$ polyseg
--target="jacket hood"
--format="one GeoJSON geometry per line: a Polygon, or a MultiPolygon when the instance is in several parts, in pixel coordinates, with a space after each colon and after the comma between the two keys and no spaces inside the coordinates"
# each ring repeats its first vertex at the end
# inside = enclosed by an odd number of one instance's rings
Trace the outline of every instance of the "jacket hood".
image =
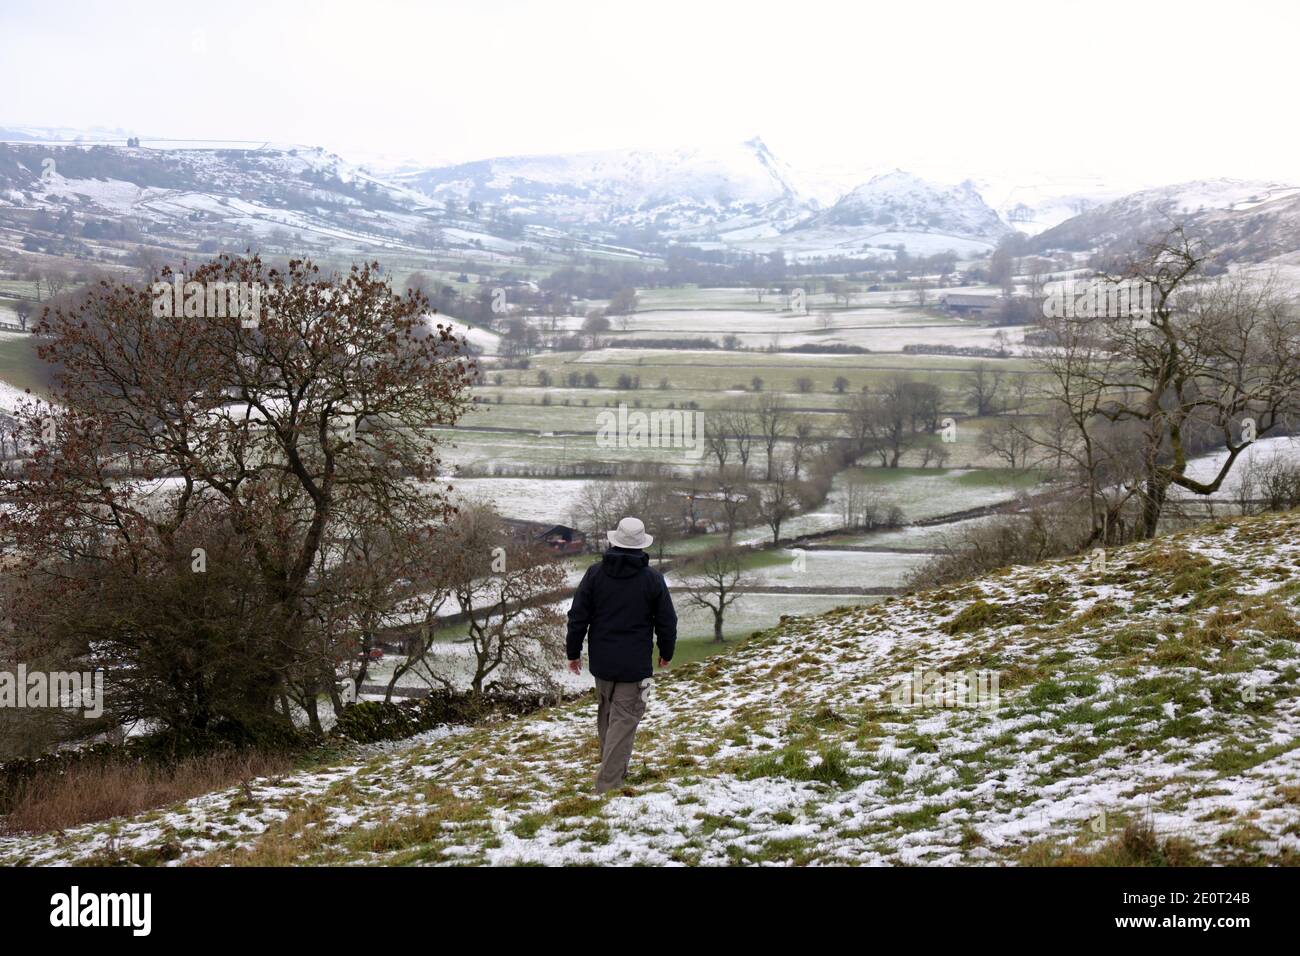
{"type": "Polygon", "coordinates": [[[610,549],[602,556],[602,569],[604,573],[614,578],[627,578],[633,576],[649,564],[649,557],[645,552],[639,551],[617,550],[610,549]]]}

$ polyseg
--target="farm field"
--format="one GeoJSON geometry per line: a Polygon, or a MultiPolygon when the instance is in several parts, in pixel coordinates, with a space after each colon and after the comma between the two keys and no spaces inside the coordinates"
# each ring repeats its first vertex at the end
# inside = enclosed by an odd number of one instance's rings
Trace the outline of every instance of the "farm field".
{"type": "Polygon", "coordinates": [[[787,348],[803,345],[848,345],[883,353],[901,352],[906,344],[996,348],[1001,344],[1013,352],[1023,348],[1023,329],[992,327],[982,323],[935,315],[927,312],[891,308],[802,314],[787,312],[749,312],[671,311],[637,314],[618,320],[608,337],[635,342],[638,338],[701,338],[720,342],[724,336],[734,335],[742,347],[750,349],[787,348]]]}
{"type": "MultiPolygon", "coordinates": [[[[443,316],[483,357],[483,383],[473,388],[475,402],[455,427],[435,430],[454,501],[487,501],[504,517],[536,523],[581,526],[580,500],[591,477],[562,477],[566,468],[581,472],[592,464],[669,466],[679,477],[710,472],[703,448],[601,447],[595,437],[606,411],[698,411],[703,422],[738,405],[774,395],[821,441],[843,434],[843,402],[853,393],[875,390],[900,375],[939,387],[944,414],[958,421],[954,441],[944,445],[945,467],[881,469],[868,459],[834,477],[827,499],[782,524],[782,539],[826,534],[844,526],[843,499],[850,482],[876,488],[882,509],[897,508],[907,525],[893,530],[835,536],[804,555],[798,571],[788,550],[758,551],[746,558],[754,592],[744,594],[727,615],[726,634],[740,638],[775,624],[783,617],[878,601],[873,595],[818,593],[817,588],[898,588],[927,557],[923,554],[832,550],[834,546],[924,548],[942,540],[943,529],[914,528],[910,523],[1012,500],[1038,486],[1041,476],[1007,471],[981,447],[981,434],[998,419],[971,417],[964,400],[965,379],[977,365],[1001,372],[1006,382],[1038,379],[1030,359],[1016,353],[1003,358],[903,353],[903,345],[1008,347],[1015,352],[1024,333],[917,307],[899,290],[856,294],[849,308],[824,293],[808,294],[808,315],[795,315],[772,293],[759,303],[751,289],[641,289],[636,313],[615,319],[607,338],[648,339],[738,337],[741,349],[596,348],[577,352],[536,352],[521,369],[502,359],[500,333],[443,316]],[[870,351],[844,354],[769,351],[806,344],[858,346],[870,351]],[[595,374],[599,387],[571,387],[568,376],[595,374]],[[629,376],[638,388],[614,388],[620,376],[629,376]]],[[[0,333],[0,378],[19,388],[35,384],[31,337],[0,333]]],[[[679,598],[683,653],[693,658],[734,646],[711,644],[712,619],[679,598]]],[[[669,558],[688,558],[723,542],[716,532],[673,541],[669,558]]],[[[736,530],[734,541],[743,546],[769,548],[772,531],[756,520],[736,530]]],[[[543,322],[543,328],[576,331],[583,321],[580,314],[543,322]]],[[[570,562],[570,586],[594,556],[584,555],[570,562]]],[[[439,281],[459,281],[453,270],[424,270],[439,281]]],[[[763,452],[756,446],[750,468],[757,476],[764,470],[763,452]]],[[[452,627],[444,653],[463,654],[452,627]]],[[[775,451],[783,460],[789,453],[789,439],[782,438],[775,451]]],[[[392,271],[396,278],[415,270],[403,262],[392,271]]]]}
{"type": "Polygon", "coordinates": [[[839,534],[824,539],[820,543],[828,548],[839,547],[896,548],[906,550],[941,551],[948,545],[958,539],[963,532],[993,522],[996,517],[982,516],[942,524],[919,526],[905,526],[901,528],[839,534]]]}
{"type": "MultiPolygon", "coordinates": [[[[28,333],[0,330],[0,383],[20,392],[28,388],[39,394],[43,394],[44,388],[43,383],[38,373],[34,338],[28,333]]],[[[5,397],[2,402],[8,407],[10,400],[5,397]]]]}
{"type": "Polygon", "coordinates": [[[926,560],[926,556],[899,552],[893,553],[823,550],[802,550],[781,549],[763,553],[763,564],[751,570],[751,578],[758,587],[816,587],[873,588],[902,587],[910,574],[926,560]]]}
{"type": "MultiPolygon", "coordinates": [[[[438,431],[448,443],[443,460],[466,474],[451,481],[458,495],[491,501],[504,516],[542,523],[581,524],[579,502],[589,479],[542,477],[548,469],[598,462],[627,465],[642,462],[671,466],[680,476],[709,470],[709,462],[672,448],[605,448],[595,442],[602,413],[625,404],[629,411],[696,409],[705,418],[773,393],[822,439],[842,433],[842,404],[849,394],[878,387],[899,374],[940,387],[945,413],[959,422],[945,467],[883,469],[866,460],[834,477],[830,494],[820,505],[783,523],[782,539],[826,534],[844,526],[843,499],[850,482],[875,488],[881,509],[897,508],[907,524],[897,529],[834,536],[804,554],[798,571],[788,549],[758,551],[746,559],[750,584],[761,590],[744,594],[727,615],[726,632],[742,636],[774,625],[783,617],[878,601],[874,595],[817,593],[817,588],[899,588],[927,559],[927,554],[833,549],[837,543],[847,547],[936,549],[958,525],[917,528],[910,523],[1006,502],[1038,488],[1044,476],[1006,470],[981,447],[981,436],[998,418],[971,418],[963,397],[967,376],[979,364],[999,371],[1008,383],[1023,376],[1038,378],[1030,359],[902,353],[903,344],[995,346],[1019,341],[1024,330],[1004,330],[888,301],[899,293],[874,294],[873,304],[831,311],[824,320],[814,310],[834,303],[812,297],[806,317],[775,308],[779,297],[769,295],[761,305],[744,289],[641,289],[636,313],[615,319],[607,337],[628,339],[739,336],[744,349],[595,348],[579,352],[536,352],[522,369],[488,356],[483,383],[475,388],[476,404],[455,428],[438,431]],[[767,348],[796,345],[803,341],[859,345],[872,351],[847,354],[769,352],[767,348]],[[595,374],[599,387],[570,387],[569,376],[595,374]],[[639,387],[613,388],[620,376],[629,376],[639,387]]],[[[683,648],[712,635],[712,616],[678,598],[683,648]]],[[[671,542],[669,558],[687,559],[723,542],[722,534],[703,534],[671,542]]],[[[743,546],[770,548],[771,530],[760,523],[739,528],[733,540],[743,546]]],[[[542,325],[575,332],[582,320],[575,315],[542,325]]],[[[574,577],[593,558],[585,555],[571,563],[574,577]]],[[[750,469],[762,473],[762,452],[756,451],[750,469]]],[[[776,453],[789,454],[783,441],[776,453]]]]}
{"type": "MultiPolygon", "coordinates": [[[[791,519],[782,529],[782,538],[833,530],[843,525],[841,503],[848,481],[859,481],[881,488],[883,507],[898,505],[908,523],[1012,500],[1038,486],[1033,477],[990,470],[962,469],[900,469],[856,468],[838,475],[826,502],[817,509],[791,519]]],[[[506,517],[546,523],[563,523],[575,520],[574,511],[588,479],[492,478],[459,478],[448,480],[456,496],[490,501],[506,517]]],[[[670,553],[691,553],[717,543],[717,535],[703,535],[675,543],[670,553]]],[[[755,525],[737,530],[737,541],[742,544],[761,543],[771,539],[771,532],[763,526],[755,525]]]]}
{"type": "MultiPolygon", "coordinates": [[[[746,368],[767,369],[793,367],[797,369],[839,371],[855,369],[895,372],[964,372],[982,362],[998,362],[997,367],[1014,372],[1035,372],[1032,361],[1014,356],[1006,359],[957,355],[888,353],[831,354],[729,351],[721,349],[590,349],[579,354],[578,364],[636,365],[660,367],[746,368]]],[[[574,353],[550,353],[538,357],[533,367],[548,367],[548,361],[570,365],[574,353]]]]}

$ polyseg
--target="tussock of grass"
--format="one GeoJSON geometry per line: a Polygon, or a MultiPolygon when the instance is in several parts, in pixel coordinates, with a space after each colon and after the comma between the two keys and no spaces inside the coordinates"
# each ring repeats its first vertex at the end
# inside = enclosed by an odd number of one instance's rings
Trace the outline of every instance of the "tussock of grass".
{"type": "Polygon", "coordinates": [[[742,779],[755,779],[763,777],[778,777],[795,781],[819,782],[838,787],[847,787],[853,785],[854,779],[847,766],[847,759],[842,750],[835,748],[824,748],[818,755],[819,759],[813,762],[805,751],[788,748],[775,754],[767,755],[752,761],[741,773],[742,779]]]}
{"type": "Polygon", "coordinates": [[[1042,841],[1034,843],[1020,855],[1019,862],[1025,865],[1074,867],[1082,866],[1131,867],[1182,867],[1200,865],[1200,860],[1193,845],[1185,840],[1177,837],[1159,838],[1151,824],[1143,821],[1134,821],[1129,823],[1119,835],[1096,849],[1083,849],[1053,841],[1042,841]]]}
{"type": "Polygon", "coordinates": [[[943,626],[944,632],[950,635],[957,635],[994,627],[1001,627],[1011,624],[1023,623],[1025,619],[1018,607],[1014,606],[990,603],[980,599],[969,604],[950,621],[943,626]]]}

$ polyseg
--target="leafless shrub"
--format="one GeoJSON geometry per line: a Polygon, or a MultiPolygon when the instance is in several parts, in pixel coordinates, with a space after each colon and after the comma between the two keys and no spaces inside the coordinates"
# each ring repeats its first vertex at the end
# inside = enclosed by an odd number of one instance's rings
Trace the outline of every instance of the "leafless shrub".
{"type": "Polygon", "coordinates": [[[1055,557],[1078,553],[1086,547],[1090,536],[1089,514],[1086,508],[1058,503],[1042,505],[1025,512],[1002,516],[951,533],[942,543],[942,552],[916,570],[908,580],[909,587],[924,588],[967,580],[1000,568],[1020,564],[1031,564],[1055,557]]]}

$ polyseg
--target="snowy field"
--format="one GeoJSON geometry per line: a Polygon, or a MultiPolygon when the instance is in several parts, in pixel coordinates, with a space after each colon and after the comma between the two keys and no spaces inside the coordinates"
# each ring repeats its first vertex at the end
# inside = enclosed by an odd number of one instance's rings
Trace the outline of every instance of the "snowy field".
{"type": "Polygon", "coordinates": [[[441,486],[450,489],[453,496],[461,500],[483,500],[491,503],[501,515],[519,520],[552,523],[571,523],[576,505],[587,482],[583,480],[492,478],[457,478],[440,481],[441,486]]]}
{"type": "Polygon", "coordinates": [[[16,408],[25,403],[31,401],[34,397],[23,390],[0,380],[0,411],[12,413],[16,408]]]}
{"type": "Polygon", "coordinates": [[[816,306],[811,306],[804,315],[771,306],[772,301],[784,302],[784,296],[771,296],[767,310],[677,310],[639,311],[627,317],[615,317],[610,336],[622,338],[625,332],[643,332],[663,337],[688,332],[713,335],[732,333],[755,333],[768,334],[813,333],[825,331],[827,322],[831,331],[848,329],[871,328],[886,330],[895,327],[940,326],[967,326],[976,324],[953,318],[938,317],[915,307],[860,308],[827,310],[823,319],[816,306]]]}
{"type": "MultiPolygon", "coordinates": [[[[1247,475],[1252,466],[1261,467],[1277,459],[1288,462],[1300,463],[1300,436],[1279,436],[1259,439],[1239,455],[1224,483],[1213,497],[1217,499],[1230,499],[1240,491],[1243,478],[1247,475]]],[[[1228,457],[1227,450],[1199,457],[1189,461],[1187,475],[1195,480],[1205,482],[1212,481],[1228,457]]],[[[1175,486],[1171,490],[1172,496],[1184,498],[1195,498],[1194,493],[1175,486]]]]}
{"type": "Polygon", "coordinates": [[[727,334],[735,334],[742,347],[750,349],[788,349],[806,345],[846,345],[864,348],[873,353],[901,353],[906,345],[957,347],[1004,348],[1010,355],[1023,351],[1024,328],[996,328],[974,324],[949,324],[920,320],[915,323],[871,323],[859,325],[839,323],[827,330],[814,329],[752,328],[762,323],[750,322],[751,329],[733,331],[716,329],[710,319],[701,316],[688,328],[633,330],[611,333],[611,337],[635,342],[639,339],[672,338],[698,338],[719,341],[727,334]]]}
{"type": "Polygon", "coordinates": [[[909,575],[927,559],[925,555],[813,549],[805,550],[797,554],[789,549],[781,549],[773,554],[780,557],[780,562],[753,570],[748,574],[756,585],[784,587],[849,587],[870,588],[902,586],[909,575]]]}

